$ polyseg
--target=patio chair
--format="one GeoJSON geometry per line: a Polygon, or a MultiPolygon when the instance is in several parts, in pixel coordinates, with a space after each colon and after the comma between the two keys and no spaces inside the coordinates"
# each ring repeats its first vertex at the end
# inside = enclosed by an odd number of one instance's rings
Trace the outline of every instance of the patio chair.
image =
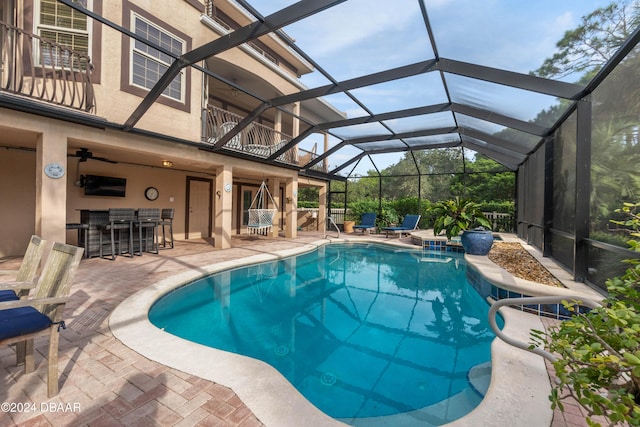
{"type": "Polygon", "coordinates": [[[174,248],[174,240],[173,229],[172,225],[174,216],[175,208],[163,208],[161,211],[161,220],[158,225],[162,228],[163,248],[166,248],[167,241],[165,235],[165,227],[168,226],[169,228],[170,244],[170,248],[174,248]]]}
{"type": "Polygon", "coordinates": [[[133,223],[136,219],[135,214],[135,210],[131,208],[110,208],[109,211],[108,223],[98,225],[99,234],[100,256],[102,259],[104,246],[103,239],[105,235],[109,237],[109,241],[111,253],[111,260],[115,260],[117,255],[128,252],[131,257],[134,253],[133,246],[133,223]],[[122,234],[123,231],[127,231],[128,244],[125,250],[123,249],[122,234]],[[115,231],[118,235],[118,240],[117,245],[115,238],[115,231]]]}
{"type": "Polygon", "coordinates": [[[40,276],[37,282],[33,296],[21,300],[0,302],[0,345],[17,344],[16,355],[18,365],[24,362],[24,372],[29,373],[35,370],[34,349],[34,338],[49,335],[48,364],[48,397],[52,397],[58,394],[58,355],[59,333],[60,327],[65,328],[62,316],[74,278],[84,250],[78,247],[56,242],[48,256],[40,276]],[[19,348],[23,345],[24,351],[19,348]]]}
{"type": "Polygon", "coordinates": [[[141,255],[143,250],[149,252],[157,254],[159,246],[158,241],[158,227],[161,220],[161,210],[158,208],[139,208],[137,211],[137,217],[134,223],[134,228],[138,229],[139,254],[141,255]],[[149,250],[149,240],[151,240],[151,250],[149,250]]]}
{"type": "Polygon", "coordinates": [[[0,276],[5,275],[11,275],[15,276],[11,282],[0,282],[0,301],[5,301],[16,300],[26,296],[29,292],[31,288],[35,287],[35,281],[46,241],[35,235],[30,237],[30,242],[26,250],[19,269],[17,270],[0,270],[0,276]]]}
{"type": "Polygon", "coordinates": [[[382,229],[386,234],[387,238],[390,232],[400,235],[398,236],[402,238],[402,234],[409,234],[416,229],[420,219],[422,215],[406,215],[403,220],[402,224],[400,226],[392,227],[385,227],[382,229]]]}
{"type": "Polygon", "coordinates": [[[363,234],[366,230],[369,234],[371,229],[375,229],[376,213],[370,213],[364,213],[361,218],[360,224],[353,226],[353,230],[361,230],[363,234]]]}

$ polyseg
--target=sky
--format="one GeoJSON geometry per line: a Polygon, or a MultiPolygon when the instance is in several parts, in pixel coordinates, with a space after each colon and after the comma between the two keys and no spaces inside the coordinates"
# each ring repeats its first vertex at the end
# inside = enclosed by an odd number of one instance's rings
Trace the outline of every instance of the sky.
{"type": "MultiPolygon", "coordinates": [[[[555,45],[565,32],[578,26],[582,16],[608,4],[609,0],[425,0],[428,16],[433,29],[437,52],[441,57],[524,73],[528,73],[541,65],[544,60],[555,52],[555,45]]],[[[417,0],[348,0],[341,4],[284,28],[285,32],[324,69],[340,81],[434,58],[435,54],[424,25],[417,0]]],[[[447,101],[437,73],[428,73],[411,79],[356,90],[352,93],[376,113],[447,101]]],[[[488,88],[485,83],[457,77],[461,93],[450,93],[453,98],[472,105],[479,103],[524,120],[532,119],[539,111],[555,102],[552,97],[537,95],[524,97],[514,89],[496,86],[488,88]]],[[[349,117],[362,116],[365,112],[344,95],[336,95],[325,99],[349,117]]],[[[248,0],[258,11],[266,16],[296,2],[292,0],[248,0]]],[[[301,80],[309,89],[330,83],[319,72],[301,76],[301,80]]],[[[340,153],[331,163],[337,163],[361,151],[352,148],[340,153]]],[[[402,154],[386,156],[379,166],[385,167],[400,160],[402,154]]],[[[360,166],[368,170],[370,163],[360,166]]],[[[576,75],[565,80],[577,80],[576,75]]]]}

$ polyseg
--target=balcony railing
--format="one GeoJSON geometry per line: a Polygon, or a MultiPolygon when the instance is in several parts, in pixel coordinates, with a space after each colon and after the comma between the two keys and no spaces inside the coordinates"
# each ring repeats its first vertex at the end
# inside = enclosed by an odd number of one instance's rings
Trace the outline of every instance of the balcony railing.
{"type": "Polygon", "coordinates": [[[87,112],[95,112],[95,96],[91,81],[91,62],[88,56],[42,38],[0,21],[0,90],[87,112]]]}
{"type": "MultiPolygon", "coordinates": [[[[254,123],[245,128],[226,143],[224,148],[245,153],[263,158],[267,158],[279,150],[292,139],[289,135],[275,130],[262,124],[254,123]]],[[[205,144],[213,145],[226,134],[234,128],[244,117],[230,112],[217,107],[210,106],[206,111],[206,115],[205,134],[203,140],[205,144]]],[[[298,151],[295,147],[286,151],[279,156],[277,160],[292,164],[297,164],[300,160],[298,156],[298,151]]]]}

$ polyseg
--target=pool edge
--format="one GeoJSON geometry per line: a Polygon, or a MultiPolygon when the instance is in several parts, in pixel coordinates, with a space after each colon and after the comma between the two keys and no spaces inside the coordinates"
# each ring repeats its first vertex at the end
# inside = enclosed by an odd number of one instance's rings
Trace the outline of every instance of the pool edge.
{"type": "MultiPolygon", "coordinates": [[[[311,251],[320,246],[336,242],[363,242],[415,248],[415,246],[394,241],[388,242],[373,241],[366,238],[352,239],[327,239],[315,241],[298,248],[213,264],[166,278],[132,295],[115,308],[109,319],[109,326],[114,336],[125,345],[144,356],[159,363],[214,382],[233,389],[250,410],[267,426],[296,426],[303,425],[326,426],[342,426],[347,425],[326,415],[312,405],[274,368],[262,361],[196,344],[164,332],[150,323],[147,313],[157,299],[168,292],[207,274],[251,264],[278,259],[311,251]],[[176,353],[175,348],[183,349],[176,353]]],[[[506,422],[539,420],[548,423],[534,425],[550,425],[553,414],[547,399],[550,387],[543,360],[539,357],[507,345],[495,339],[492,345],[492,377],[488,392],[478,407],[464,417],[446,425],[453,427],[477,425],[502,425],[506,422]],[[537,408],[528,417],[520,418],[525,412],[516,400],[529,396],[523,406],[527,408],[537,408]],[[532,371],[538,377],[542,376],[543,384],[531,381],[532,371]]],[[[516,333],[526,328],[526,336],[531,328],[542,329],[539,319],[532,315],[504,308],[505,328],[516,333]],[[522,326],[530,323],[534,326],[522,326]]]]}

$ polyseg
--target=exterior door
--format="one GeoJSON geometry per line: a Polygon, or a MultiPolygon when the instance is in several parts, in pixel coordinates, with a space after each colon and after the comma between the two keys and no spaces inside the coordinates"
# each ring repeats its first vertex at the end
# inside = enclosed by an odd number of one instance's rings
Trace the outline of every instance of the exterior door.
{"type": "MultiPolygon", "coordinates": [[[[242,186],[241,197],[241,215],[240,228],[239,233],[248,226],[249,214],[249,209],[254,198],[255,198],[258,188],[254,187],[242,186]]],[[[257,206],[254,208],[262,208],[257,206]]]]}
{"type": "Polygon", "coordinates": [[[187,210],[185,230],[187,230],[186,239],[208,238],[212,236],[212,195],[213,181],[210,179],[191,177],[187,177],[187,210]]]}

